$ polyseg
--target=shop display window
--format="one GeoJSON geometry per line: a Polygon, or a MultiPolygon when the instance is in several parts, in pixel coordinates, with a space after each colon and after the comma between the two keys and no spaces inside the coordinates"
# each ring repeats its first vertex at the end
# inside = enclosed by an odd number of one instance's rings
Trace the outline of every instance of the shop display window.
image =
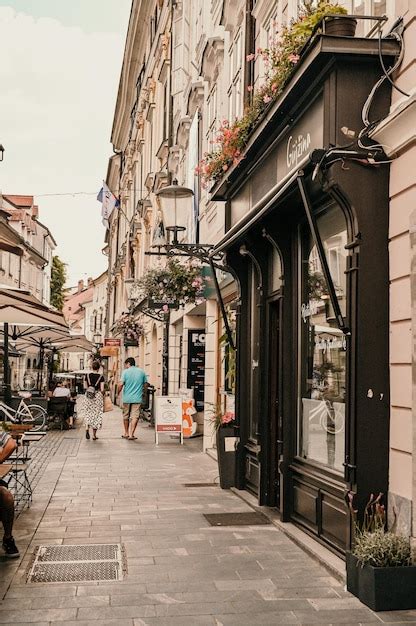
{"type": "MultiPolygon", "coordinates": [[[[299,371],[298,426],[298,455],[302,458],[324,465],[342,473],[345,451],[345,422],[347,345],[345,336],[337,325],[330,301],[329,294],[316,247],[313,241],[309,227],[306,223],[301,230],[301,241],[299,333],[300,349],[299,371]]],[[[329,268],[342,313],[345,318],[347,293],[346,284],[347,254],[347,226],[345,215],[335,204],[316,217],[329,268]]]]}

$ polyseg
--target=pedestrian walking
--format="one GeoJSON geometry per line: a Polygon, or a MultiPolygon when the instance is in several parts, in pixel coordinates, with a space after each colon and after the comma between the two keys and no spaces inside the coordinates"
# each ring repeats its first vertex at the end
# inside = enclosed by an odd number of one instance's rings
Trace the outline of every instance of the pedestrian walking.
{"type": "Polygon", "coordinates": [[[89,429],[92,428],[93,434],[93,440],[97,440],[97,430],[102,427],[103,405],[104,382],[104,378],[99,372],[101,365],[98,360],[94,360],[92,364],[93,373],[86,374],[84,381],[85,394],[79,398],[80,408],[80,416],[84,421],[86,432],[86,439],[90,439],[90,434],[89,429]]]}
{"type": "Polygon", "coordinates": [[[123,438],[131,440],[137,439],[135,433],[139,417],[141,405],[143,401],[143,393],[147,388],[147,377],[143,369],[136,367],[135,359],[130,357],[125,360],[125,368],[122,374],[121,380],[118,386],[118,394],[123,393],[122,399],[123,405],[123,419],[124,431],[123,438]]]}

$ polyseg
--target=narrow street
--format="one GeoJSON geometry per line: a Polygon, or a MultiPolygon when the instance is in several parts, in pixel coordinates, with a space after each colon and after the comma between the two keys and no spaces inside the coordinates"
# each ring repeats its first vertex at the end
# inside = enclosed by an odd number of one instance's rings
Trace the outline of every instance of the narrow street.
{"type": "Polygon", "coordinates": [[[43,445],[49,444],[48,462],[35,489],[33,506],[18,518],[15,536],[23,558],[17,563],[3,561],[1,565],[2,604],[0,610],[0,623],[41,625],[65,623],[135,626],[156,625],[182,626],[244,624],[319,624],[416,623],[416,612],[373,613],[344,591],[343,585],[305,553],[274,525],[211,528],[203,513],[250,512],[251,508],[231,491],[222,491],[216,486],[185,486],[190,483],[213,483],[217,478],[217,463],[200,452],[200,439],[188,441],[181,447],[167,435],[156,449],[152,430],[146,425],[140,425],[138,442],[125,441],[120,436],[120,413],[117,409],[106,416],[97,442],[85,440],[83,429],[49,434],[43,445]],[[125,549],[127,570],[120,582],[25,583],[36,545],[54,545],[105,544],[122,543],[125,549]]]}

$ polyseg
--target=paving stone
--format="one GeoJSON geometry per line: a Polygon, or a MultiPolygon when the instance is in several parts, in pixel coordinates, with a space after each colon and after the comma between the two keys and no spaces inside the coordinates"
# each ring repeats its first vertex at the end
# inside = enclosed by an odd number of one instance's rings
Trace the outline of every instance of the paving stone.
{"type": "Polygon", "coordinates": [[[18,623],[113,626],[168,626],[291,624],[416,624],[416,612],[410,611],[376,615],[347,593],[339,582],[276,527],[210,527],[201,514],[205,512],[250,512],[251,508],[232,492],[213,487],[202,489],[184,488],[184,483],[213,481],[217,474],[216,465],[200,451],[201,440],[187,440],[182,448],[167,440],[155,449],[152,429],[139,425],[140,444],[127,446],[120,436],[120,421],[118,410],[105,421],[98,446],[87,445],[82,430],[70,432],[70,441],[65,441],[65,433],[55,432],[47,435],[32,467],[36,475],[34,506],[18,518],[15,535],[24,557],[16,564],[1,564],[0,589],[6,600],[0,607],[0,623],[18,623]],[[116,543],[124,543],[127,559],[127,571],[123,581],[53,584],[25,584],[26,572],[36,545],[116,543]]]}

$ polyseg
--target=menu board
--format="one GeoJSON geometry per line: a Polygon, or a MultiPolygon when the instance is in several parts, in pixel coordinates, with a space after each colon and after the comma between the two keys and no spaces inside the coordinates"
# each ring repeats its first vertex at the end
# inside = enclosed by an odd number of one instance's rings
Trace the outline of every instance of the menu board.
{"type": "Polygon", "coordinates": [[[204,410],[204,393],[205,371],[205,329],[188,330],[188,366],[187,387],[194,389],[195,408],[198,412],[204,410]]]}

